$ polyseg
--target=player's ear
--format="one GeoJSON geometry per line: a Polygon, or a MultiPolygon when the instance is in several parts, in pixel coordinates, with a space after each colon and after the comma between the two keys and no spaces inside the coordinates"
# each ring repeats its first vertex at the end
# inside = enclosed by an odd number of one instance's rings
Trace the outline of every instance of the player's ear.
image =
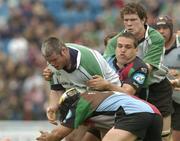
{"type": "Polygon", "coordinates": [[[60,54],[63,56],[67,54],[68,48],[64,47],[62,47],[60,51],[60,54]]]}

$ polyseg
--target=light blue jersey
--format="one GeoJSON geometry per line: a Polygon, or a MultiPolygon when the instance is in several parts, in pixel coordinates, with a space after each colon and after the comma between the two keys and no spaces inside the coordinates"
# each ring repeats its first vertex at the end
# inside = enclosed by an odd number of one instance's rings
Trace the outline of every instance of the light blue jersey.
{"type": "Polygon", "coordinates": [[[105,99],[98,107],[96,110],[97,112],[106,111],[115,111],[121,106],[126,114],[130,114],[143,112],[154,113],[159,113],[155,106],[151,105],[151,104],[139,99],[139,98],[122,93],[118,92],[114,92],[114,94],[105,99]]]}

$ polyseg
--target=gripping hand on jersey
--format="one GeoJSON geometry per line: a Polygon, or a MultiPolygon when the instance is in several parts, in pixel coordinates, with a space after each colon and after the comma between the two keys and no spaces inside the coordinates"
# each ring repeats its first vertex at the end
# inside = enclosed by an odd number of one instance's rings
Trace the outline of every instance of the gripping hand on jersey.
{"type": "Polygon", "coordinates": [[[108,85],[109,85],[109,82],[102,77],[103,76],[98,75],[94,75],[92,79],[88,80],[86,84],[88,85],[86,86],[90,86],[89,87],[94,89],[97,90],[106,90],[108,85]]]}

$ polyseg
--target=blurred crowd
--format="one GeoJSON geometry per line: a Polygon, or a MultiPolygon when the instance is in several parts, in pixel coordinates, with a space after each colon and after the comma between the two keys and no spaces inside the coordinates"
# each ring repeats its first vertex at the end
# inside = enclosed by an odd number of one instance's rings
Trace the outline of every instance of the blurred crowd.
{"type": "MultiPolygon", "coordinates": [[[[46,38],[51,35],[57,36],[66,42],[72,42],[85,45],[95,49],[102,53],[104,49],[103,39],[108,33],[121,31],[122,27],[122,22],[120,18],[120,10],[126,2],[130,2],[132,0],[52,0],[0,0],[0,120],[39,120],[46,119],[45,110],[46,103],[49,90],[47,83],[42,76],[42,69],[47,65],[43,57],[42,57],[40,49],[42,41],[46,38]]],[[[172,16],[174,20],[175,30],[180,28],[180,18],[178,15],[180,12],[180,1],[176,0],[137,0],[144,4],[148,12],[148,24],[153,24],[157,16],[166,14],[172,16]]]]}

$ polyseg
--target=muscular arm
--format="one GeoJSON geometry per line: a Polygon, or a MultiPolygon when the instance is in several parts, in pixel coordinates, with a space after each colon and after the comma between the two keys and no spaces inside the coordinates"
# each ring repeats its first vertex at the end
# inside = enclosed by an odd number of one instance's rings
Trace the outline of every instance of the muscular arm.
{"type": "Polygon", "coordinates": [[[61,84],[57,83],[57,79],[58,79],[56,75],[56,74],[53,73],[51,69],[47,66],[43,71],[43,75],[45,80],[49,81],[51,88],[51,90],[49,96],[49,102],[46,112],[47,117],[50,123],[57,125],[56,118],[56,112],[58,108],[58,104],[60,96],[63,94],[64,90],[65,90],[61,84]],[[53,76],[54,74],[54,78],[53,76]]]}
{"type": "Polygon", "coordinates": [[[52,107],[57,107],[58,106],[58,102],[60,97],[63,93],[65,91],[59,91],[51,90],[50,94],[49,95],[49,105],[54,106],[52,107]]]}
{"type": "Polygon", "coordinates": [[[96,75],[92,78],[94,79],[89,80],[87,83],[88,86],[96,90],[101,90],[116,91],[123,92],[127,93],[131,95],[134,95],[136,93],[136,89],[130,85],[128,84],[124,84],[122,87],[111,83],[101,77],[101,76],[96,75]]]}
{"type": "Polygon", "coordinates": [[[56,118],[56,112],[58,109],[58,102],[60,97],[64,91],[59,91],[51,90],[49,97],[49,104],[47,108],[46,115],[47,113],[47,117],[50,123],[57,125],[56,118]]]}
{"type": "Polygon", "coordinates": [[[129,94],[130,95],[134,95],[136,93],[136,89],[130,85],[128,84],[123,84],[123,86],[121,87],[110,83],[107,85],[107,89],[113,91],[123,92],[129,94]]]}
{"type": "Polygon", "coordinates": [[[38,141],[59,141],[61,140],[73,131],[73,129],[60,125],[56,128],[54,129],[50,132],[50,133],[42,131],[40,131],[41,135],[35,139],[38,141]]]}

